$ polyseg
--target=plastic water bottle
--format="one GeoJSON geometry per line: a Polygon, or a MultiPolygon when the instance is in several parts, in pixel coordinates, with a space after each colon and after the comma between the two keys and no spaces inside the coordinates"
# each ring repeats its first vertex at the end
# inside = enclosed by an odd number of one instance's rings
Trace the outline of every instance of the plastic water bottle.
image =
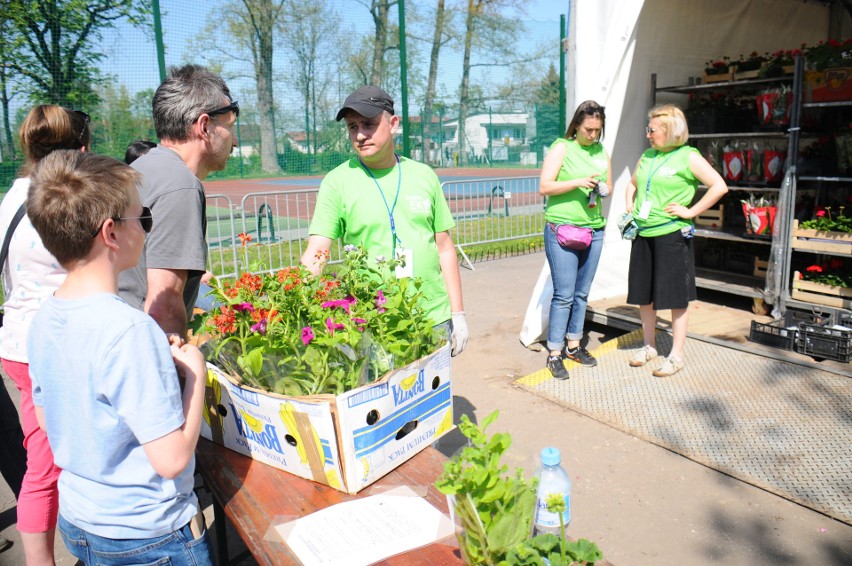
{"type": "Polygon", "coordinates": [[[563,521],[567,529],[571,516],[570,496],[571,486],[571,479],[560,464],[560,451],[552,446],[541,450],[541,458],[542,464],[538,471],[539,483],[537,494],[537,506],[535,520],[535,534],[551,533],[560,536],[560,523],[559,514],[547,510],[547,496],[558,493],[564,497],[566,510],[562,513],[563,521]]]}

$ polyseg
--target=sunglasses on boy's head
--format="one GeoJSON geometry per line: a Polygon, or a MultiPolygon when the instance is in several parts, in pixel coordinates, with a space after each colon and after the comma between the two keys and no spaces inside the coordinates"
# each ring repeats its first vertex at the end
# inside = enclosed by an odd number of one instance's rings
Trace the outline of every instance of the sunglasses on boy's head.
{"type": "MultiPolygon", "coordinates": [[[[150,233],[153,226],[153,219],[151,211],[148,207],[142,207],[142,215],[138,217],[119,217],[113,218],[114,221],[138,219],[145,234],[150,233]]],[[[93,239],[99,234],[103,225],[103,222],[92,234],[93,239]]]]}

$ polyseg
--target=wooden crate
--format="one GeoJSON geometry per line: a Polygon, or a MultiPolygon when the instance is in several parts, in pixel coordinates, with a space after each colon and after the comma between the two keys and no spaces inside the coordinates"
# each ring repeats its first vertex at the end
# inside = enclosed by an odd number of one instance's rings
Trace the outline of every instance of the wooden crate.
{"type": "Polygon", "coordinates": [[[697,226],[721,229],[724,225],[724,205],[719,205],[718,209],[709,209],[694,218],[695,224],[697,226]]]}
{"type": "Polygon", "coordinates": [[[743,80],[759,78],[760,69],[752,69],[754,70],[740,71],[738,69],[735,75],[736,80],[743,80]]]}
{"type": "Polygon", "coordinates": [[[706,83],[720,82],[729,81],[733,81],[735,76],[734,67],[728,67],[730,68],[729,72],[722,74],[717,74],[709,75],[705,73],[703,77],[703,82],[706,83]]]}
{"type": "Polygon", "coordinates": [[[828,285],[800,279],[800,274],[797,270],[794,274],[792,294],[793,299],[826,306],[844,308],[848,309],[852,308],[852,289],[828,285]]]}
{"type": "Polygon", "coordinates": [[[852,255],[852,233],[828,231],[821,231],[810,229],[805,229],[799,228],[798,220],[794,220],[793,227],[793,236],[792,247],[795,249],[829,253],[836,255],[852,255]]]}
{"type": "Polygon", "coordinates": [[[766,278],[769,263],[768,260],[761,260],[759,257],[755,256],[754,261],[754,267],[753,274],[755,277],[766,278]]]}

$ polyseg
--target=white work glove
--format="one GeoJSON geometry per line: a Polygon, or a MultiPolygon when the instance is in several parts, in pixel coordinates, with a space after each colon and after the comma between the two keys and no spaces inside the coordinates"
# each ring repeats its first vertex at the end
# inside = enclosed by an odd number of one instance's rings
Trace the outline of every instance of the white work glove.
{"type": "Polygon", "coordinates": [[[603,198],[608,196],[609,194],[609,189],[607,185],[603,182],[601,181],[602,182],[598,182],[597,188],[599,196],[603,198]]]}
{"type": "Polygon", "coordinates": [[[464,351],[467,345],[469,337],[469,333],[465,318],[465,314],[464,311],[452,312],[452,323],[453,327],[451,339],[451,356],[456,356],[464,351]]]}

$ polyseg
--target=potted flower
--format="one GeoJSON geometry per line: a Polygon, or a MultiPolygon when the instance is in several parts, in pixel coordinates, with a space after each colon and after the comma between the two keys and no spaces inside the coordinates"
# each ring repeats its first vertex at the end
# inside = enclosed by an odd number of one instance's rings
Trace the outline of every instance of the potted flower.
{"type": "Polygon", "coordinates": [[[816,211],[814,218],[805,221],[800,224],[802,228],[815,230],[821,232],[833,232],[852,233],[852,217],[848,217],[844,215],[845,206],[840,206],[838,215],[833,214],[832,207],[828,206],[816,211]]]}
{"type": "Polygon", "coordinates": [[[240,383],[265,391],[292,396],[299,396],[329,393],[337,395],[374,381],[389,371],[406,365],[432,353],[440,346],[442,339],[433,329],[434,324],[418,305],[420,280],[395,278],[394,269],[401,261],[381,257],[370,260],[362,247],[346,246],[343,265],[334,274],[315,277],[300,265],[266,273],[244,273],[234,281],[214,282],[212,294],[219,305],[194,323],[195,331],[211,338],[203,346],[209,360],[239,379],[240,383]]]}
{"type": "Polygon", "coordinates": [[[817,211],[814,218],[801,222],[794,220],[793,225],[793,235],[792,248],[824,253],[849,255],[852,248],[852,217],[846,217],[844,213],[845,206],[839,207],[839,214],[834,215],[830,206],[817,211]]]}
{"type": "Polygon", "coordinates": [[[824,41],[820,41],[817,45],[804,49],[808,69],[805,74],[806,90],[806,97],[812,101],[842,101],[852,98],[852,38],[843,40],[831,39],[824,41]]]}
{"type": "Polygon", "coordinates": [[[757,78],[765,62],[769,59],[768,54],[764,55],[761,55],[754,51],[747,57],[740,55],[740,58],[736,64],[736,73],[737,79],[744,79],[757,78]]]}
{"type": "Polygon", "coordinates": [[[791,50],[778,50],[772,53],[761,69],[760,77],[778,77],[793,74],[795,57],[802,55],[801,49],[795,49],[791,50]]]}
{"type": "Polygon", "coordinates": [[[735,68],[731,63],[730,58],[725,56],[720,59],[716,60],[707,61],[705,65],[704,76],[704,83],[716,82],[733,80],[733,75],[735,68]]]}
{"type": "Polygon", "coordinates": [[[804,51],[807,61],[807,67],[811,70],[820,71],[831,68],[844,67],[852,66],[852,37],[844,40],[830,39],[826,41],[820,41],[817,45],[809,47],[805,47],[804,51]]]}
{"type": "Polygon", "coordinates": [[[852,270],[846,261],[836,257],[822,263],[818,263],[808,266],[804,272],[795,272],[793,283],[793,298],[827,306],[848,308],[852,302],[852,270]]]}
{"type": "MultiPolygon", "coordinates": [[[[468,564],[498,565],[563,566],[578,564],[594,564],[602,560],[602,553],[595,544],[587,540],[570,541],[565,538],[565,524],[560,525],[561,536],[550,534],[532,535],[537,499],[537,479],[527,481],[521,469],[509,476],[507,466],[500,463],[500,459],[511,444],[511,435],[497,432],[490,438],[484,430],[499,416],[496,410],[484,419],[481,427],[474,425],[466,415],[461,416],[459,429],[470,442],[460,453],[445,464],[445,470],[435,483],[438,490],[447,495],[459,529],[457,535],[463,560],[468,564]]],[[[561,515],[565,504],[561,495],[547,501],[548,509],[561,515]]]]}

